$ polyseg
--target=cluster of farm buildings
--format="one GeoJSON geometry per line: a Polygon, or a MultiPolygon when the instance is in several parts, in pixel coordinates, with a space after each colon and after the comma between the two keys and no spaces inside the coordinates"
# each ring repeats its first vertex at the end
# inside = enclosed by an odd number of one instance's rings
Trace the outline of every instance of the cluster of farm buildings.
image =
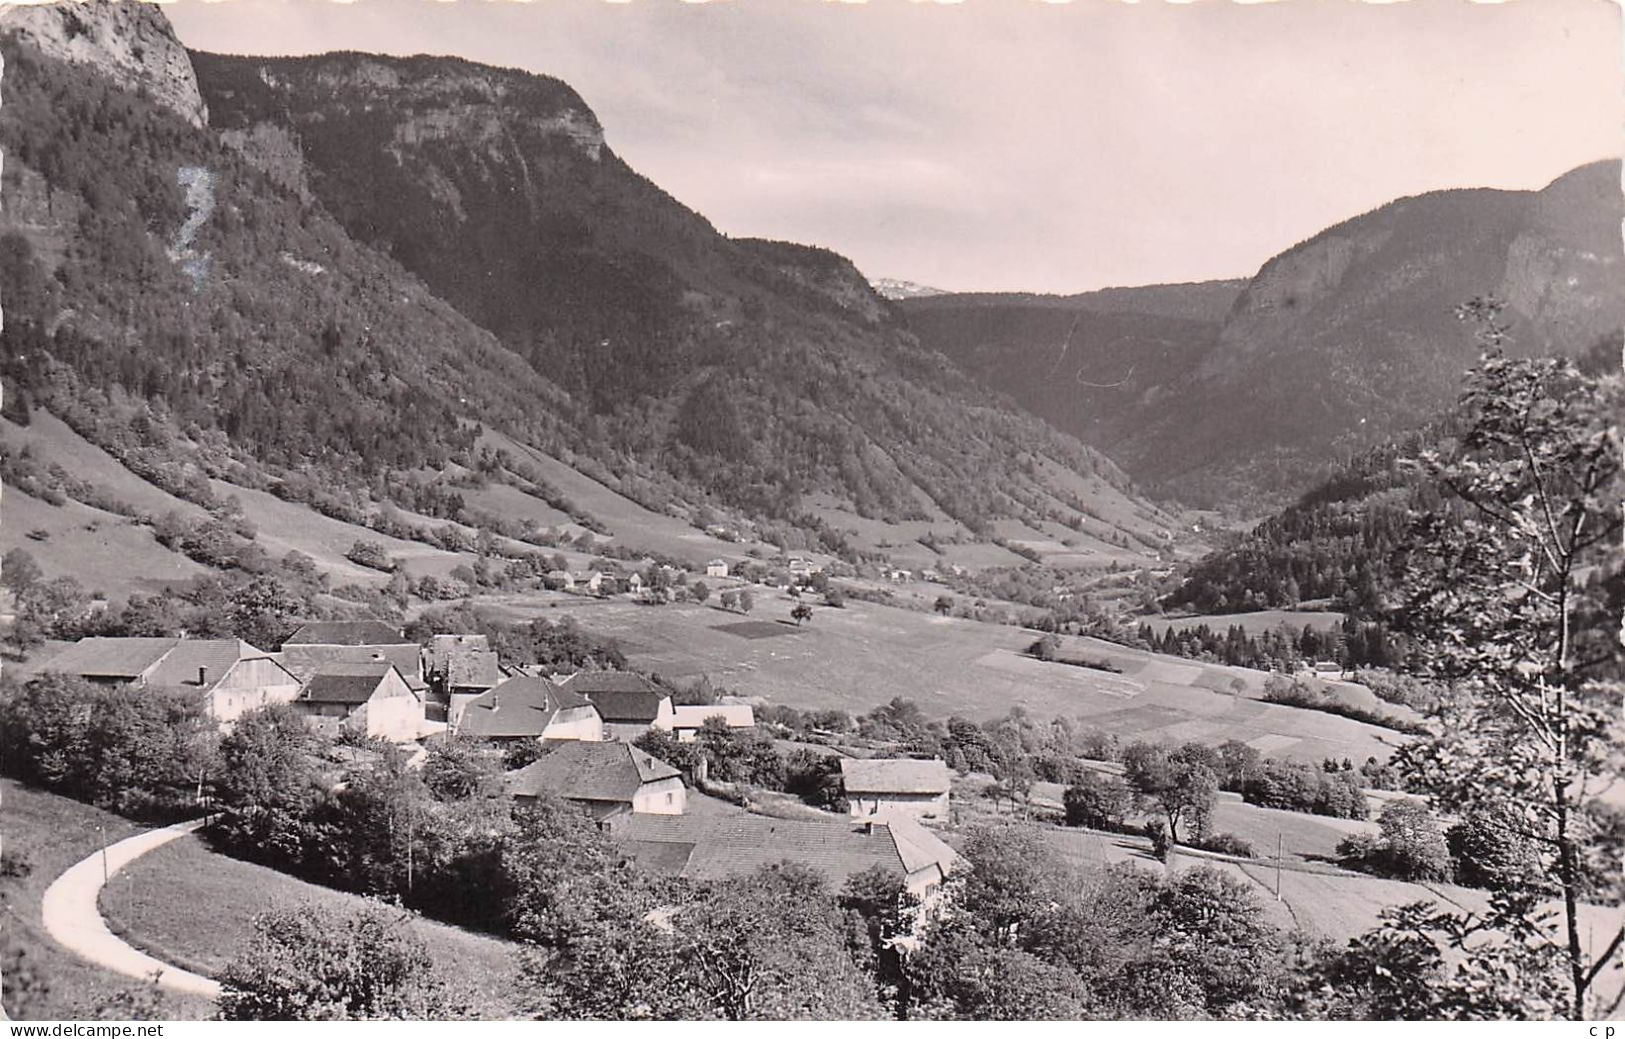
{"type": "Polygon", "coordinates": [[[319,731],[378,738],[405,745],[439,734],[511,744],[530,740],[544,745],[541,757],[507,775],[508,794],[518,800],[549,794],[580,805],[643,867],[693,878],[719,877],[788,859],[809,865],[836,884],[876,864],[901,876],[917,895],[933,892],[958,859],[922,822],[947,818],[950,772],[941,760],[841,758],[843,788],[850,807],[848,817],[786,819],[755,814],[690,790],[706,777],[687,775],[632,744],[650,729],[664,730],[683,743],[693,741],[708,723],[746,731],[756,726],[753,708],[746,701],[674,706],[668,691],[636,672],[584,670],[562,678],[504,664],[483,635],[434,635],[424,645],[404,639],[401,631],[378,621],[336,621],[304,624],[273,654],[236,639],[88,638],[68,646],[42,668],[97,683],[124,684],[199,698],[207,715],[225,730],[246,713],[273,704],[288,705],[319,731]]]}

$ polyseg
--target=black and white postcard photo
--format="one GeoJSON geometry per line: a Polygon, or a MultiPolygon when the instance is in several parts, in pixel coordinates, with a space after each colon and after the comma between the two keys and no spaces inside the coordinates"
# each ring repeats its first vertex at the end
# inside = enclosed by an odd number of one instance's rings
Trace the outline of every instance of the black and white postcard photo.
{"type": "Polygon", "coordinates": [[[1625,7],[1605,0],[0,0],[0,1025],[11,1039],[202,1039],[255,1022],[486,1022],[474,1028],[651,1031],[662,1022],[843,1021],[879,1037],[900,1022],[1101,1022],[1126,1039],[1173,1022],[1566,1022],[1570,1039],[1625,1037],[1625,7]]]}

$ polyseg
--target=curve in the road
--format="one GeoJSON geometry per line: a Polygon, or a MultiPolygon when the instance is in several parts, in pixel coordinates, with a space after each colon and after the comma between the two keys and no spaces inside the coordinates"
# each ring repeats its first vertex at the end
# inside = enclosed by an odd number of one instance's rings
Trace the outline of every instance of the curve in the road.
{"type": "Polygon", "coordinates": [[[132,947],[110,931],[100,913],[98,902],[100,892],[110,877],[142,855],[203,827],[201,819],[143,832],[105,847],[69,868],[44,891],[41,919],[48,934],[62,947],[104,968],[141,980],[153,980],[164,989],[213,999],[218,998],[222,989],[217,981],[163,962],[132,947]]]}

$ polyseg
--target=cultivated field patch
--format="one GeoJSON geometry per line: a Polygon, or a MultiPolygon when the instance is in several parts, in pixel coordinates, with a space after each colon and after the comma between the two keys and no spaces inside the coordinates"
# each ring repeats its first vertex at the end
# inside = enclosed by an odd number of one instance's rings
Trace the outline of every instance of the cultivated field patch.
{"type": "Polygon", "coordinates": [[[759,621],[746,621],[715,626],[712,630],[725,632],[749,639],[761,639],[797,635],[800,629],[794,626],[778,623],[759,621]]]}

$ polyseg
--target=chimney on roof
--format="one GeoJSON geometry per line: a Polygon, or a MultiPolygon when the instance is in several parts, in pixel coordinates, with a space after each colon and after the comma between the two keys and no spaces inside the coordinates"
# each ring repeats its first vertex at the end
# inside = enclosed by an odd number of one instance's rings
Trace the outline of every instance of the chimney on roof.
{"type": "Polygon", "coordinates": [[[384,655],[378,651],[371,652],[371,659],[374,661],[381,661],[384,659],[384,655]]]}
{"type": "Polygon", "coordinates": [[[862,824],[863,833],[867,835],[872,835],[874,832],[874,821],[872,817],[865,819],[862,824]]]}
{"type": "Polygon", "coordinates": [[[208,683],[208,668],[205,666],[198,666],[198,677],[197,682],[199,686],[206,686],[208,683]]]}

